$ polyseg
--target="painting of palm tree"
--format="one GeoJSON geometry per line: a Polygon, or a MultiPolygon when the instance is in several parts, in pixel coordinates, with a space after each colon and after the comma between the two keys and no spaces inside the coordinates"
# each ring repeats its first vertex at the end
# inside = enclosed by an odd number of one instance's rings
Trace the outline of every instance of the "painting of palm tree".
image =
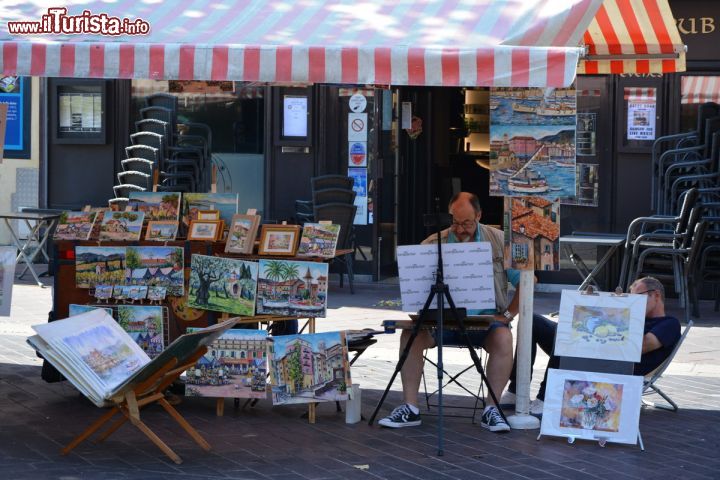
{"type": "Polygon", "coordinates": [[[324,263],[283,260],[260,260],[259,265],[258,280],[257,313],[285,315],[292,315],[304,317],[324,317],[326,314],[328,265],[324,263]]]}

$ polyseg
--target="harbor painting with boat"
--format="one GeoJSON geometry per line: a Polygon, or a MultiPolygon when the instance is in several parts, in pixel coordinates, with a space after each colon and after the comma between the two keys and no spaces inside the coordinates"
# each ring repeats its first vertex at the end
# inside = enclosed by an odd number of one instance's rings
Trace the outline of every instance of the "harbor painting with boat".
{"type": "Polygon", "coordinates": [[[490,110],[491,114],[490,139],[490,194],[497,196],[538,196],[553,201],[561,197],[574,197],[576,193],[575,169],[576,103],[574,89],[530,89],[496,88],[491,90],[490,110]]]}

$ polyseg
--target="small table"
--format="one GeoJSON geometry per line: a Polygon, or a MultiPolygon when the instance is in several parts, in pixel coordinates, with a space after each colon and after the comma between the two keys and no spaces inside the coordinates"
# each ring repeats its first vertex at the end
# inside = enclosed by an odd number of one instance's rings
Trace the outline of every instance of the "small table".
{"type": "Polygon", "coordinates": [[[4,219],[14,243],[19,252],[16,261],[19,266],[21,259],[25,264],[25,268],[17,277],[22,278],[28,270],[40,287],[44,287],[33,267],[33,264],[39,252],[49,264],[50,260],[44,249],[44,247],[49,237],[50,233],[60,217],[59,213],[6,212],[0,214],[0,218],[4,219]],[[13,228],[11,220],[20,220],[24,221],[30,231],[28,237],[23,243],[13,228]]]}
{"type": "Polygon", "coordinates": [[[622,245],[626,237],[624,234],[582,233],[576,232],[571,235],[561,236],[559,239],[570,260],[584,281],[577,290],[583,290],[590,284],[601,290],[595,280],[596,275],[601,271],[622,245]],[[580,256],[574,252],[571,246],[572,243],[591,244],[597,246],[609,247],[607,251],[591,272],[580,256]]]}

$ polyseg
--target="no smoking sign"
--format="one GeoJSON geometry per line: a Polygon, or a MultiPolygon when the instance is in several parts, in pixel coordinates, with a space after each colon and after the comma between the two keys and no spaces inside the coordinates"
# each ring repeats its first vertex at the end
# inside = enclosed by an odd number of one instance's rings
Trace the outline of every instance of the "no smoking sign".
{"type": "Polygon", "coordinates": [[[367,141],[367,113],[348,113],[348,141],[359,141],[363,142],[367,141]]]}

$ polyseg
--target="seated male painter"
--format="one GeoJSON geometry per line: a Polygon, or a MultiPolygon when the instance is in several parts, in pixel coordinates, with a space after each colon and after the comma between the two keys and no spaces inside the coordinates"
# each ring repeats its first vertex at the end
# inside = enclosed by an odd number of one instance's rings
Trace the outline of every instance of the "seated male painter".
{"type": "MultiPolygon", "coordinates": [[[[494,320],[487,330],[467,332],[473,345],[484,348],[488,354],[486,373],[490,387],[498,395],[504,388],[509,378],[513,362],[513,344],[510,323],[518,312],[520,296],[518,290],[520,274],[518,270],[505,270],[504,265],[503,231],[479,223],[482,213],[478,197],[468,192],[459,192],[449,201],[449,212],[453,218],[451,227],[440,232],[442,243],[478,242],[485,241],[491,243],[493,267],[496,310],[469,310],[468,315],[493,315],[494,320]],[[508,296],[508,281],[515,286],[515,293],[511,300],[508,296]]],[[[390,415],[377,422],[382,426],[393,428],[417,426],[422,425],[418,405],[418,394],[423,368],[423,354],[425,350],[436,346],[436,337],[442,332],[421,330],[413,343],[401,372],[404,403],[393,410],[390,415]]],[[[493,432],[508,432],[510,428],[489,395],[481,420],[481,426],[493,432]]],[[[444,345],[466,345],[458,331],[444,330],[442,336],[444,345]]],[[[411,331],[403,330],[399,346],[402,352],[411,335],[411,331]]],[[[421,243],[426,244],[437,242],[437,234],[433,234],[421,243]]]]}
{"type": "MultiPolygon", "coordinates": [[[[664,288],[661,282],[652,277],[645,277],[637,280],[630,286],[629,293],[648,295],[647,300],[641,361],[634,366],[634,375],[644,376],[659,367],[671,354],[681,335],[681,328],[679,320],[672,316],[666,315],[664,302],[665,298],[664,288]]],[[[559,358],[553,355],[557,323],[538,315],[533,317],[533,322],[531,358],[531,369],[534,362],[538,344],[544,352],[550,356],[547,368],[559,368],[559,358]]],[[[544,403],[547,374],[547,369],[536,398],[530,404],[530,414],[541,415],[544,403]]],[[[514,363],[508,388],[500,400],[501,405],[514,404],[516,388],[515,378],[516,366],[514,363]]]]}

